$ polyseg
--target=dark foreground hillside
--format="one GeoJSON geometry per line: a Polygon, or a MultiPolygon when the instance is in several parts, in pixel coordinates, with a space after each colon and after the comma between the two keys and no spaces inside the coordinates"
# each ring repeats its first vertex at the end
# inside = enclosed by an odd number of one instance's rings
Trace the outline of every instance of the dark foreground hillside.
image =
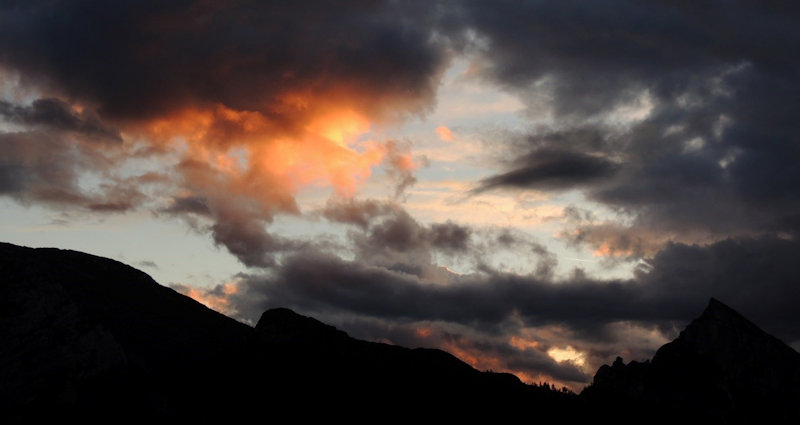
{"type": "Polygon", "coordinates": [[[545,421],[564,423],[612,422],[617,423],[800,423],[800,354],[761,330],[717,299],[672,342],[659,349],[652,361],[625,363],[621,360],[599,369],[591,386],[578,396],[523,384],[513,375],[477,371],[446,352],[432,349],[412,349],[357,340],[330,326],[283,308],[265,311],[255,328],[239,323],[153,281],[147,274],[115,261],[72,251],[24,248],[0,242],[0,416],[1,423],[43,423],[47,421],[94,423],[251,423],[333,421],[356,423],[535,423],[545,421]]]}
{"type": "Polygon", "coordinates": [[[529,422],[531,417],[570,417],[578,420],[582,410],[573,408],[578,397],[523,384],[513,375],[477,371],[446,352],[430,349],[411,349],[357,340],[336,329],[286,309],[267,310],[255,328],[241,324],[151,280],[145,273],[118,262],[73,251],[25,248],[0,243],[0,387],[0,410],[12,423],[75,419],[94,422],[139,422],[220,423],[235,420],[262,423],[288,418],[303,422],[341,417],[351,422],[391,422],[447,420],[529,422]]]}

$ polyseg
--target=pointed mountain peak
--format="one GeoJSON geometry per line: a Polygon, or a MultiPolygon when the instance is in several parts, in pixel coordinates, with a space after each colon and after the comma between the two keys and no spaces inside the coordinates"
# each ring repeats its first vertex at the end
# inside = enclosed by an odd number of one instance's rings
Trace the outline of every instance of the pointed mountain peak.
{"type": "Polygon", "coordinates": [[[713,297],[711,297],[707,306],[700,317],[706,316],[717,317],[730,317],[731,319],[740,320],[750,323],[751,322],[735,310],[717,299],[713,297]]]}
{"type": "Polygon", "coordinates": [[[709,300],[709,305],[708,303],[707,309],[720,309],[725,308],[729,309],[729,307],[717,299],[713,297],[712,296],[709,300]]]}
{"type": "Polygon", "coordinates": [[[714,348],[706,345],[716,342],[724,346],[728,344],[746,345],[754,339],[775,339],[752,322],[732,308],[715,298],[711,298],[706,308],[700,316],[691,322],[681,334],[680,339],[688,339],[710,350],[720,349],[721,345],[714,348]]]}
{"type": "Polygon", "coordinates": [[[711,298],[706,309],[681,332],[678,338],[662,346],[650,362],[624,364],[619,358],[610,366],[603,366],[597,371],[592,384],[586,391],[587,397],[621,403],[609,407],[609,411],[617,412],[633,405],[644,406],[639,414],[651,409],[670,410],[674,416],[662,418],[664,423],[671,423],[691,416],[699,423],[797,423],[798,411],[796,407],[800,401],[800,355],[790,347],[761,329],[742,315],[717,299],[711,298]]]}

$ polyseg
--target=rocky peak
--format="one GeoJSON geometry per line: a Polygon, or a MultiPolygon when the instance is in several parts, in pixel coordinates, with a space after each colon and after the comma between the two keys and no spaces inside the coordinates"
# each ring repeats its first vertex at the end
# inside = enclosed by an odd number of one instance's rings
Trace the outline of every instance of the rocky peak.
{"type": "Polygon", "coordinates": [[[273,342],[288,342],[316,344],[343,341],[350,339],[346,333],[330,325],[325,324],[313,318],[304,316],[286,308],[274,308],[264,312],[256,325],[255,330],[261,337],[273,342]]]}
{"type": "Polygon", "coordinates": [[[756,423],[762,421],[784,423],[788,418],[800,418],[800,354],[781,341],[763,331],[739,313],[713,297],[704,312],[683,330],[678,338],[660,348],[650,362],[624,364],[619,357],[612,366],[604,366],[599,369],[592,384],[586,391],[587,396],[605,400],[633,402],[639,406],[651,406],[655,408],[669,408],[677,418],[687,414],[711,423],[756,423]]]}
{"type": "Polygon", "coordinates": [[[787,371],[797,370],[800,365],[800,354],[778,339],[766,333],[739,313],[718,300],[711,298],[707,307],[701,315],[689,324],[676,340],[660,348],[654,357],[653,363],[657,365],[674,362],[679,358],[684,358],[691,354],[708,362],[723,375],[721,378],[727,381],[743,381],[780,390],[787,371]]]}

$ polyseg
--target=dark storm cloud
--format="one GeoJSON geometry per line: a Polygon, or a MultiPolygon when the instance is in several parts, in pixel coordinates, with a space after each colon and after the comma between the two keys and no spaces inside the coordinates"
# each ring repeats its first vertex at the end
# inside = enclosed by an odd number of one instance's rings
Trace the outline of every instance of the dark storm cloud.
{"type": "Polygon", "coordinates": [[[795,266],[800,255],[800,242],[778,237],[760,237],[762,238],[736,240],[728,239],[706,246],[678,244],[670,244],[653,258],[650,273],[638,278],[650,288],[654,308],[672,310],[676,316],[689,315],[699,299],[718,298],[741,312],[761,327],[788,342],[800,340],[800,317],[797,313],[796,301],[800,296],[800,270],[795,266]]]}
{"type": "Polygon", "coordinates": [[[617,167],[613,162],[603,158],[582,153],[563,150],[549,149],[540,149],[514,162],[516,167],[508,172],[485,179],[476,191],[480,192],[499,187],[516,187],[538,189],[565,189],[589,185],[594,181],[606,179],[614,173],[617,167]]]}
{"type": "Polygon", "coordinates": [[[104,1],[36,1],[8,4],[0,7],[0,63],[69,97],[98,103],[99,112],[106,118],[149,118],[192,104],[219,103],[236,110],[257,111],[279,117],[283,112],[273,108],[276,97],[293,90],[326,91],[333,83],[367,95],[358,101],[373,108],[388,98],[397,97],[417,106],[419,101],[427,102],[435,87],[435,77],[443,61],[442,52],[429,43],[429,14],[412,6],[390,2],[346,2],[320,1],[313,4],[269,1],[233,1],[213,2],[179,0],[171,1],[125,1],[112,4],[104,1]]]}
{"type": "MultiPolygon", "coordinates": [[[[624,313],[626,309],[639,309],[630,300],[638,298],[639,294],[635,287],[624,282],[612,282],[602,286],[589,282],[578,282],[568,285],[559,285],[529,277],[498,273],[487,276],[466,277],[446,286],[427,284],[410,275],[370,265],[344,261],[332,256],[317,254],[290,258],[281,270],[280,277],[274,281],[254,282],[252,290],[263,295],[272,303],[308,310],[328,311],[339,309],[352,310],[378,317],[411,320],[442,320],[463,323],[480,323],[497,324],[507,319],[514,310],[533,323],[541,324],[556,322],[581,315],[581,320],[604,319],[619,319],[631,313],[624,313]]],[[[640,314],[661,314],[644,310],[640,314]]]]}
{"type": "Polygon", "coordinates": [[[446,21],[449,34],[456,38],[468,28],[476,35],[472,49],[484,57],[482,75],[525,98],[535,116],[544,105],[552,111],[558,130],[534,130],[526,145],[514,146],[519,160],[504,171],[483,181],[483,188],[526,187],[549,190],[583,189],[592,199],[636,215],[636,226],[676,233],[705,231],[717,237],[778,229],[795,232],[790,224],[800,209],[796,191],[800,178],[800,169],[794,165],[800,157],[796,116],[800,113],[800,57],[794,53],[800,49],[800,7],[788,2],[635,2],[631,1],[581,2],[523,2],[504,1],[459,3],[453,19],[446,21]],[[616,124],[623,109],[650,109],[647,115],[623,128],[616,124]],[[542,152],[576,152],[562,161],[536,161],[542,152]],[[580,133],[597,134],[593,138],[577,137],[580,133]]]}
{"type": "Polygon", "coordinates": [[[565,325],[589,338],[590,332],[606,324],[627,321],[656,325],[675,323],[682,326],[701,312],[709,298],[715,297],[737,309],[761,326],[787,341],[800,340],[800,319],[795,304],[800,294],[800,271],[793,265],[800,254],[800,244],[795,241],[765,237],[756,239],[726,240],[707,246],[670,244],[653,258],[646,272],[641,272],[631,280],[602,281],[581,276],[559,282],[499,272],[463,276],[447,285],[429,284],[412,275],[312,251],[289,257],[273,278],[250,276],[242,284],[243,291],[237,294],[238,309],[244,317],[255,318],[267,307],[284,306],[315,314],[331,314],[345,312],[393,321],[441,321],[499,329],[503,323],[513,318],[521,320],[528,326],[565,325]]]}
{"type": "Polygon", "coordinates": [[[30,126],[38,126],[59,131],[67,131],[80,133],[91,138],[99,138],[114,141],[122,141],[118,130],[101,122],[99,118],[86,113],[82,114],[73,110],[70,104],[54,98],[37,99],[29,106],[23,106],[0,100],[0,117],[10,122],[30,126]]]}
{"type": "Polygon", "coordinates": [[[289,243],[268,233],[265,229],[265,223],[259,219],[240,214],[236,211],[225,211],[220,214],[210,228],[213,239],[216,244],[225,247],[247,267],[268,267],[274,264],[274,260],[270,254],[281,251],[287,248],[289,243]]]}

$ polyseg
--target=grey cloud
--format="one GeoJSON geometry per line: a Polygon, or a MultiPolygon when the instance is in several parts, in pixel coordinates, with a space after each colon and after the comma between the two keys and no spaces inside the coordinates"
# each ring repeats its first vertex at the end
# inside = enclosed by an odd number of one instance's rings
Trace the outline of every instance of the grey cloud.
{"type": "Polygon", "coordinates": [[[149,268],[158,269],[159,267],[154,261],[148,260],[144,260],[137,263],[137,265],[141,267],[145,267],[149,268]]]}
{"type": "Polygon", "coordinates": [[[394,199],[402,198],[406,189],[414,185],[418,181],[413,173],[414,165],[411,154],[411,148],[410,143],[404,143],[393,140],[389,140],[386,145],[388,151],[384,161],[386,166],[387,174],[395,182],[394,199]]]}
{"type": "Polygon", "coordinates": [[[172,214],[186,214],[184,213],[194,214],[202,216],[209,216],[211,213],[206,199],[202,197],[188,195],[190,196],[177,196],[172,199],[170,205],[160,211],[172,214]]]}
{"type": "Polygon", "coordinates": [[[450,221],[428,225],[421,224],[397,203],[385,201],[348,199],[331,199],[320,212],[322,216],[333,222],[353,225],[359,228],[360,232],[351,232],[351,237],[359,250],[365,253],[390,250],[402,253],[418,251],[438,250],[449,253],[467,251],[472,247],[472,228],[450,221]]]}
{"type": "Polygon", "coordinates": [[[110,170],[115,163],[102,149],[98,149],[81,140],[75,140],[58,133],[31,130],[22,132],[0,133],[0,195],[8,196],[22,203],[39,202],[55,206],[69,207],[84,211],[114,213],[126,212],[138,208],[145,196],[135,185],[125,179],[114,178],[110,170]],[[79,176],[86,172],[106,177],[106,180],[93,189],[82,188],[79,184],[79,176]]]}
{"type": "Polygon", "coordinates": [[[267,233],[265,221],[241,211],[224,208],[215,212],[214,223],[208,227],[215,243],[224,247],[247,267],[269,267],[275,264],[273,254],[290,251],[298,248],[299,243],[267,233]]]}
{"type": "Polygon", "coordinates": [[[399,209],[399,206],[393,203],[374,200],[359,200],[355,198],[331,198],[319,213],[324,217],[330,221],[340,223],[355,225],[362,228],[366,228],[371,224],[374,219],[392,214],[399,209]]]}
{"type": "Polygon", "coordinates": [[[431,225],[429,231],[429,239],[432,245],[439,249],[450,252],[466,250],[470,242],[472,230],[468,227],[456,224],[450,221],[443,223],[436,223],[431,225]]]}
{"type": "Polygon", "coordinates": [[[73,145],[59,136],[41,132],[20,132],[16,133],[0,133],[0,149],[2,153],[0,160],[0,193],[13,197],[24,202],[37,201],[59,204],[72,204],[83,205],[92,201],[77,186],[78,167],[83,166],[89,168],[100,169],[103,165],[97,158],[83,154],[79,150],[73,149],[73,145]]]}

